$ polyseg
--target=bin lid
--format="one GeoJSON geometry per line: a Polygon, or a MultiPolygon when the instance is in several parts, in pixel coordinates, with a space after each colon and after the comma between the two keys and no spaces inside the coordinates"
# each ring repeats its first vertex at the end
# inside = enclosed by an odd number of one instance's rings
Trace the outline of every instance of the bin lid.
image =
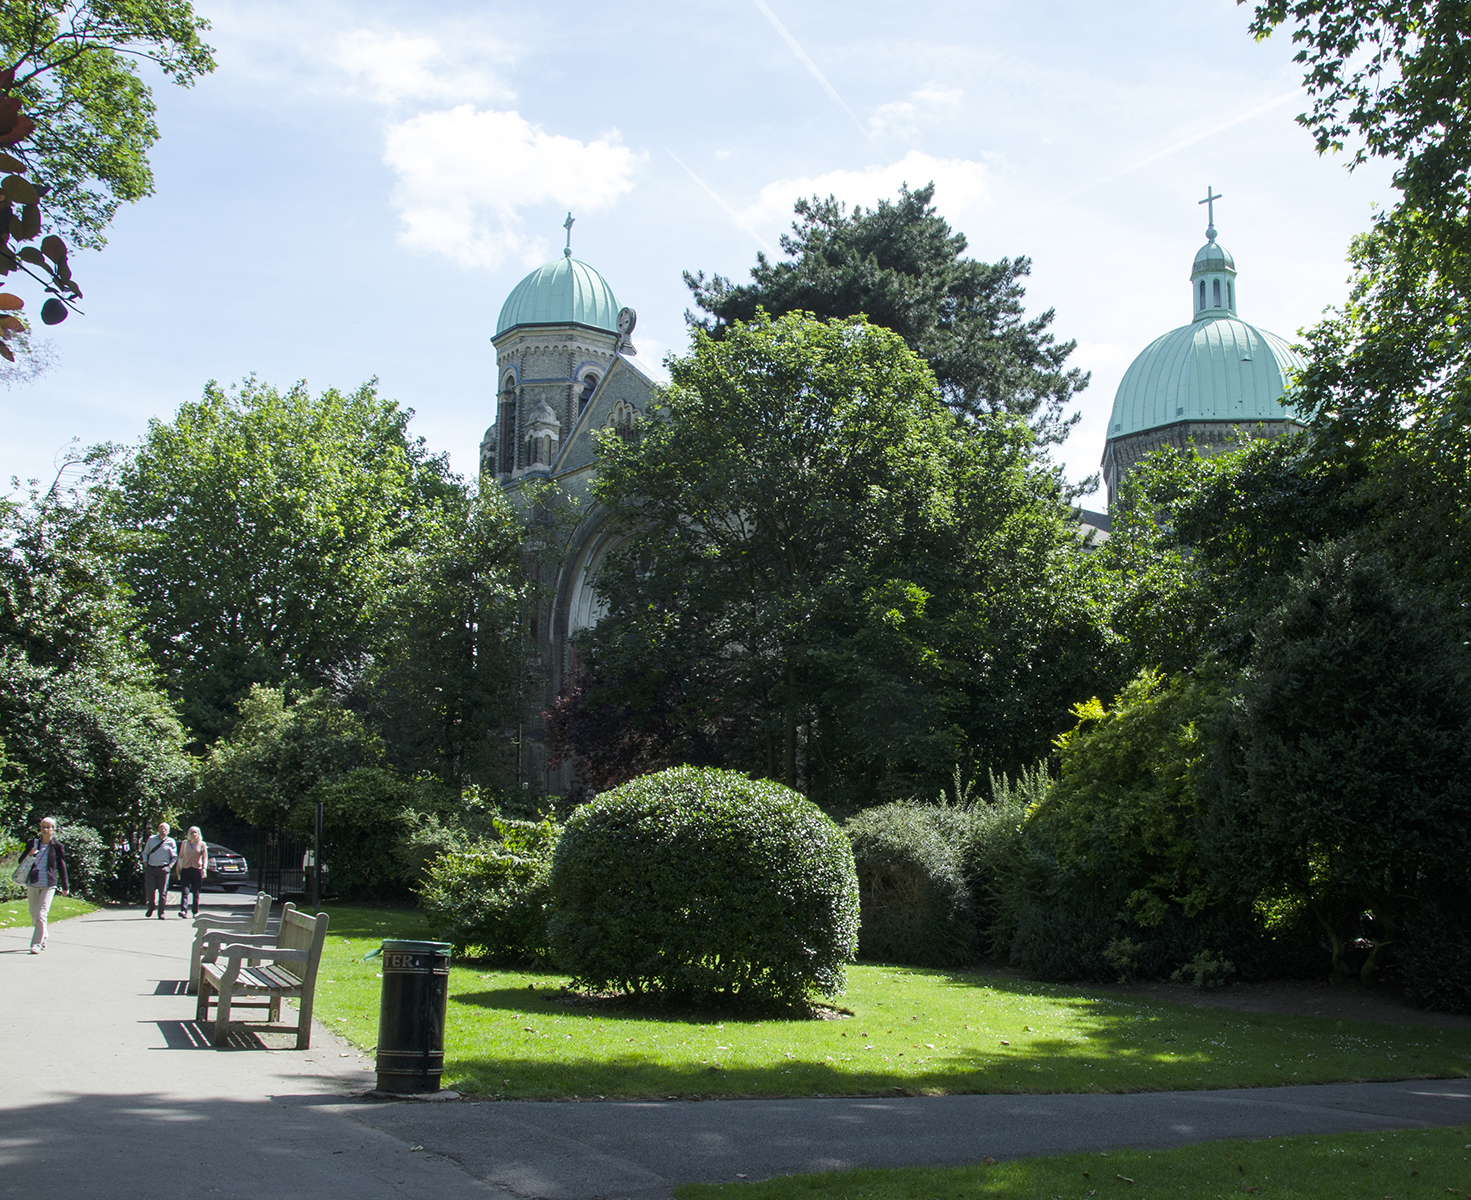
{"type": "Polygon", "coordinates": [[[432,954],[439,954],[449,957],[452,951],[452,944],[445,942],[391,939],[385,939],[382,944],[382,952],[390,952],[432,954]]]}

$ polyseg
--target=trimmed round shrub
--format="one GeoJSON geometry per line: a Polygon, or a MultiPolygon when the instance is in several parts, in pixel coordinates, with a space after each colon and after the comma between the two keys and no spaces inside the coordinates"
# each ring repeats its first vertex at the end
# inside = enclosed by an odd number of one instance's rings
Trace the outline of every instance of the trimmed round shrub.
{"type": "Polygon", "coordinates": [[[551,862],[559,831],[552,823],[496,819],[494,824],[501,841],[478,841],[470,847],[446,849],[428,865],[420,901],[436,936],[453,943],[456,952],[500,964],[525,963],[544,959],[548,952],[547,911],[551,862]]]}
{"type": "Polygon", "coordinates": [[[859,953],[864,957],[890,962],[942,967],[964,964],[975,959],[978,937],[972,892],[966,881],[962,855],[964,844],[964,812],[895,802],[861,812],[844,825],[853,848],[861,906],[859,953]]]}
{"type": "Polygon", "coordinates": [[[816,805],[784,786],[728,771],[679,767],[639,778],[604,794],[572,815],[556,849],[551,875],[550,941],[555,959],[583,987],[745,1007],[803,1006],[813,991],[829,996],[841,992],[857,944],[859,903],[852,851],[845,835],[816,805]]]}

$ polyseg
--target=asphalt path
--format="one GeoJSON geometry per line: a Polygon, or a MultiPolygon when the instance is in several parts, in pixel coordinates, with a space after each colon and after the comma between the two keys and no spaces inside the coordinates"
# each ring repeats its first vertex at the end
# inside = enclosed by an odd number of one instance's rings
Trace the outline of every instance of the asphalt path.
{"type": "MultiPolygon", "coordinates": [[[[684,1181],[721,1181],[858,1166],[940,1165],[1119,1147],[1167,1147],[1218,1139],[1471,1124],[1471,1080],[1433,1081],[1126,1095],[982,1096],[635,1102],[372,1102],[371,1061],[318,1024],[310,1051],[291,1051],[289,1035],[241,1031],[225,1049],[214,1049],[193,1019],[194,999],[181,993],[192,929],[186,920],[144,920],[140,910],[114,910],[56,924],[45,954],[29,955],[27,930],[0,930],[0,994],[7,1019],[0,1031],[6,1086],[0,1090],[0,1198],[53,1194],[156,1200],[214,1195],[238,1200],[401,1197],[656,1200],[684,1181]]],[[[208,900],[207,905],[240,907],[240,897],[208,900]]]]}

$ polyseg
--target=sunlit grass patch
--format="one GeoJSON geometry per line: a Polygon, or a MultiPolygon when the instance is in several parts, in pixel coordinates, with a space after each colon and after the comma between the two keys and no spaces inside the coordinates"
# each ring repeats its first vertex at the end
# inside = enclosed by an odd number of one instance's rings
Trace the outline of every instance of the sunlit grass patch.
{"type": "MultiPolygon", "coordinates": [[[[48,921],[52,923],[96,911],[97,906],[81,898],[57,895],[53,899],[48,915],[48,921]]],[[[0,902],[0,929],[32,926],[27,899],[0,902]]]]}
{"type": "Polygon", "coordinates": [[[1017,1160],[952,1168],[869,1169],[780,1177],[757,1182],[683,1186],[675,1189],[676,1200],[941,1200],[997,1197],[1057,1200],[1092,1197],[1127,1197],[1131,1200],[1211,1200],[1251,1196],[1259,1200],[1380,1200],[1468,1194],[1471,1189],[1471,1154],[1467,1129],[1455,1128],[1210,1142],[1166,1151],[1125,1150],[1017,1160]]]}
{"type": "MultiPolygon", "coordinates": [[[[1471,1031],[1256,1014],[1097,995],[1079,987],[1031,983],[976,973],[860,965],[850,969],[848,992],[834,1002],[850,1014],[839,1019],[733,1018],[725,1015],[569,1002],[561,975],[456,966],[451,971],[444,1086],[507,1098],[1091,1092],[1220,1088],[1356,1080],[1461,1076],[1471,1071],[1471,1031]]],[[[418,911],[335,906],[315,1002],[317,1016],[366,1050],[376,1046],[380,977],[376,960],[361,960],[384,937],[429,937],[418,911]]]]}

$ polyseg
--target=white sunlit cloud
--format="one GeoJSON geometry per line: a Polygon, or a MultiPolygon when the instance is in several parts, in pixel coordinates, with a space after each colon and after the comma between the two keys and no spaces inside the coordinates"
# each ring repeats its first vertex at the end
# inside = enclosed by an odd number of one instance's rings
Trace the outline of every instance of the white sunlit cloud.
{"type": "Polygon", "coordinates": [[[360,87],[385,104],[419,100],[458,102],[510,97],[509,92],[498,80],[484,58],[504,56],[497,47],[461,47],[462,53],[451,56],[436,38],[359,29],[342,36],[335,54],[336,64],[360,87]],[[473,49],[476,62],[467,62],[464,51],[473,49]]]}
{"type": "Polygon", "coordinates": [[[895,163],[852,170],[836,170],[817,176],[775,181],[763,187],[756,201],[739,215],[745,224],[758,228],[791,219],[793,203],[799,198],[833,196],[851,206],[858,203],[869,209],[881,199],[894,199],[904,183],[914,190],[934,180],[936,208],[955,226],[962,227],[966,218],[980,213],[991,196],[988,168],[982,163],[963,159],[941,159],[913,150],[895,163]]]}
{"type": "Polygon", "coordinates": [[[632,176],[647,157],[622,145],[615,131],[589,142],[547,132],[512,111],[479,110],[464,103],[452,109],[421,114],[389,126],[384,161],[399,177],[392,199],[403,221],[400,239],[405,245],[441,254],[464,266],[495,267],[510,257],[531,265],[547,257],[548,242],[524,232],[521,209],[551,202],[577,213],[605,208],[634,187],[632,176]]]}
{"type": "Polygon", "coordinates": [[[906,100],[887,103],[876,108],[869,120],[869,128],[873,136],[881,138],[912,139],[925,127],[959,113],[964,93],[961,88],[946,89],[932,83],[915,90],[906,100]]]}

